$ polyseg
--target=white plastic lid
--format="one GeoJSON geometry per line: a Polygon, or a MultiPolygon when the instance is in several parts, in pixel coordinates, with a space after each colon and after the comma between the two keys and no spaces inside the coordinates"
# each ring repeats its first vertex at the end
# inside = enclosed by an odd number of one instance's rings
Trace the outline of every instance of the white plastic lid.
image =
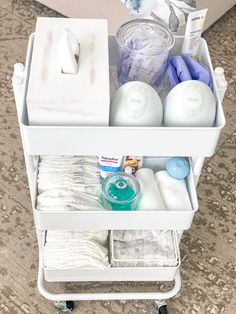
{"type": "Polygon", "coordinates": [[[117,32],[116,37],[118,45],[124,49],[129,53],[137,51],[140,55],[153,56],[159,54],[165,53],[173,47],[174,43],[174,37],[167,27],[166,28],[163,24],[153,20],[145,19],[134,19],[136,20],[129,21],[122,25],[120,27],[117,32]]]}

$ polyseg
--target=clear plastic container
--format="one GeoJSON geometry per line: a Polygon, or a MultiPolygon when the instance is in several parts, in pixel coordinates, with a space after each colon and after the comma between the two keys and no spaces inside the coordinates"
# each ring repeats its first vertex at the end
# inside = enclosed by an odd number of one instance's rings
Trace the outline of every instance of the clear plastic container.
{"type": "Polygon", "coordinates": [[[167,66],[168,58],[170,49],[174,46],[174,36],[164,25],[156,21],[145,19],[135,19],[124,24],[117,30],[116,38],[119,48],[119,52],[117,66],[117,84],[120,86],[129,81],[142,81],[147,83],[157,90],[161,89],[164,76],[167,66]]]}
{"type": "Polygon", "coordinates": [[[120,172],[113,174],[109,175],[102,183],[102,193],[101,197],[104,207],[108,209],[117,210],[135,210],[137,206],[137,202],[140,192],[140,186],[137,180],[131,175],[120,172]]]}

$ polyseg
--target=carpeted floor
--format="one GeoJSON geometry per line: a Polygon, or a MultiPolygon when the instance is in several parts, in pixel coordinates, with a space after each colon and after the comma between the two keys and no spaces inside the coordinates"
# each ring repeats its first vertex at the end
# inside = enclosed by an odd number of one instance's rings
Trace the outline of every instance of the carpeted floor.
{"type": "MultiPolygon", "coordinates": [[[[208,42],[211,55],[214,66],[224,66],[229,85],[229,90],[224,101],[224,110],[226,115],[227,123],[220,138],[216,154],[206,162],[198,188],[200,208],[195,218],[191,229],[184,234],[180,247],[182,259],[181,273],[183,282],[181,291],[176,297],[169,301],[170,314],[219,313],[232,314],[236,313],[236,244],[235,219],[236,179],[235,167],[236,159],[236,74],[235,70],[236,40],[236,7],[234,7],[205,33],[204,37],[208,42]]],[[[55,12],[32,1],[22,0],[0,0],[0,7],[0,157],[0,299],[0,313],[7,314],[25,313],[34,314],[46,314],[57,313],[51,301],[45,300],[37,291],[36,284],[38,261],[38,251],[22,150],[11,84],[13,65],[17,62],[24,62],[28,36],[34,29],[37,16],[58,16],[55,12]]],[[[147,301],[130,301],[94,302],[77,302],[75,313],[103,314],[114,313],[154,313],[153,302],[147,301]]],[[[148,284],[137,284],[137,288],[148,289],[148,284]]],[[[98,284],[92,285],[92,289],[98,289],[102,286],[98,284]]],[[[118,289],[123,284],[116,284],[113,289],[118,289]]],[[[67,289],[76,287],[76,285],[67,285],[67,289]]],[[[84,285],[80,289],[87,289],[84,285]]],[[[109,291],[113,287],[108,285],[109,291]]]]}

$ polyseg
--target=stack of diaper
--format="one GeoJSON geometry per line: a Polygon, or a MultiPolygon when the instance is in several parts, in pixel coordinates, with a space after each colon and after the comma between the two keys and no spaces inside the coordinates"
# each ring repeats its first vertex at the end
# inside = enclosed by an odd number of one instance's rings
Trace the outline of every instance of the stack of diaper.
{"type": "Polygon", "coordinates": [[[100,175],[98,167],[98,161],[97,157],[87,156],[41,156],[39,164],[38,179],[37,181],[38,185],[37,210],[98,210],[103,208],[99,201],[100,181],[100,175]]]}
{"type": "Polygon", "coordinates": [[[141,168],[136,173],[136,177],[140,184],[141,188],[141,195],[139,201],[138,210],[172,210],[177,211],[188,210],[192,210],[192,205],[189,196],[185,180],[178,180],[173,178],[165,171],[158,171],[155,175],[151,169],[147,168],[141,168]]]}
{"type": "Polygon", "coordinates": [[[108,231],[98,231],[94,232],[84,231],[47,231],[46,241],[44,248],[43,263],[44,267],[54,269],[86,268],[105,268],[109,266],[108,257],[107,243],[108,231]]]}
{"type": "Polygon", "coordinates": [[[145,267],[143,266],[150,267],[177,266],[178,259],[173,232],[171,231],[149,230],[118,230],[111,232],[110,242],[111,250],[111,265],[114,267],[145,267]]]}

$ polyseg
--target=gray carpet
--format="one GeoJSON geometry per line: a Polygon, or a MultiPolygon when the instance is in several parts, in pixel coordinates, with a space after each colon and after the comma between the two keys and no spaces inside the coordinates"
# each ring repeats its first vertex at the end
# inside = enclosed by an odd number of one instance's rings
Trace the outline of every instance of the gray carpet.
{"type": "MultiPolygon", "coordinates": [[[[219,141],[216,154],[207,160],[198,188],[200,208],[193,222],[192,228],[185,233],[180,247],[182,259],[181,273],[182,277],[182,288],[177,296],[169,301],[169,309],[171,314],[219,313],[232,314],[236,313],[236,283],[235,279],[236,255],[235,229],[236,221],[235,217],[236,179],[235,169],[236,157],[236,117],[235,113],[236,89],[235,59],[236,51],[236,7],[234,7],[205,33],[204,37],[208,42],[211,55],[214,66],[224,66],[229,85],[229,90],[223,103],[227,122],[219,141]]],[[[38,252],[22,149],[15,108],[11,83],[13,64],[17,62],[24,62],[28,36],[34,31],[36,16],[58,16],[55,12],[32,1],[20,0],[0,0],[0,7],[0,157],[0,272],[0,313],[7,314],[26,313],[35,314],[56,313],[52,302],[45,300],[37,291],[36,284],[38,261],[38,252]]],[[[103,314],[114,313],[154,313],[153,302],[149,301],[104,301],[94,302],[77,302],[75,313],[103,314]]],[[[91,286],[87,285],[67,285],[65,289],[98,290],[103,288],[108,290],[127,289],[133,285],[129,284],[125,288],[122,283],[113,285],[102,285],[98,283],[91,286]]],[[[147,291],[149,287],[147,283],[137,283],[135,288],[147,291]]],[[[152,290],[155,285],[151,284],[152,290]]],[[[61,287],[57,285],[56,290],[61,287]]]]}

